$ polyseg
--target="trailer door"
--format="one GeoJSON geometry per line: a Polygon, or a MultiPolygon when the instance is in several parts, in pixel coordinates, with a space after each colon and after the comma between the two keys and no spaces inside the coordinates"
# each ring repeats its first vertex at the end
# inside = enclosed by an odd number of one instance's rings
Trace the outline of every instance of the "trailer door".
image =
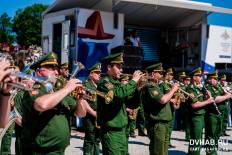
{"type": "Polygon", "coordinates": [[[67,20],[63,22],[62,25],[62,43],[61,58],[61,64],[67,62],[68,62],[69,48],[70,32],[70,20],[67,20]]]}

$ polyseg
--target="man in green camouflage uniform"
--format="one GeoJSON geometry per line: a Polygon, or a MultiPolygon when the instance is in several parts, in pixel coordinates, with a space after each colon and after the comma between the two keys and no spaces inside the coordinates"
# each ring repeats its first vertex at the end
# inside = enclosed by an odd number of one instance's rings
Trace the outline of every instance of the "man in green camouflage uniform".
{"type": "Polygon", "coordinates": [[[169,101],[171,100],[174,94],[179,88],[179,84],[175,83],[170,89],[169,91],[165,93],[165,90],[161,87],[159,83],[162,76],[163,68],[162,70],[162,65],[163,64],[159,63],[150,66],[146,68],[147,72],[149,73],[151,77],[151,81],[147,83],[144,89],[143,96],[143,101],[145,113],[146,120],[148,121],[148,128],[147,128],[150,141],[149,147],[150,155],[168,155],[169,133],[169,123],[172,119],[172,115],[170,103],[169,101]]]}
{"type": "MultiPolygon", "coordinates": [[[[126,110],[128,114],[128,123],[126,131],[127,141],[127,147],[128,145],[129,136],[131,136],[132,137],[134,135],[133,139],[134,137],[135,139],[135,132],[134,134],[135,130],[134,132],[136,125],[135,127],[135,122],[137,114],[138,109],[140,104],[139,105],[139,100],[140,98],[138,89],[137,89],[134,94],[127,96],[125,101],[126,105],[126,110]]],[[[129,81],[129,75],[127,74],[122,74],[120,78],[120,82],[123,84],[127,84],[129,81]]],[[[129,150],[127,148],[127,154],[129,154],[129,150]]]]}
{"type": "Polygon", "coordinates": [[[98,96],[97,101],[97,121],[101,128],[101,141],[102,145],[103,155],[126,155],[128,146],[127,145],[126,130],[128,122],[127,114],[126,109],[126,105],[125,101],[126,97],[134,93],[136,89],[136,85],[143,74],[139,71],[135,71],[131,80],[126,84],[122,85],[119,80],[122,70],[123,56],[121,52],[116,54],[112,54],[102,59],[102,62],[107,65],[107,75],[100,80],[97,86],[97,90],[101,92],[105,93],[105,97],[98,96]]]}
{"type": "MultiPolygon", "coordinates": [[[[224,111],[222,111],[222,119],[223,123],[222,128],[222,136],[228,136],[230,135],[226,133],[227,126],[228,122],[228,116],[230,104],[230,100],[229,99],[226,101],[226,105],[227,105],[224,111]]],[[[220,76],[220,83],[224,90],[225,88],[225,91],[227,86],[228,88],[228,85],[226,81],[226,76],[224,73],[224,76],[223,74],[221,78],[220,76]]]]}
{"type": "Polygon", "coordinates": [[[141,136],[146,136],[145,131],[145,122],[146,124],[145,119],[144,108],[142,103],[141,103],[139,108],[138,111],[136,121],[137,126],[138,130],[138,135],[141,136]]]}
{"type": "Polygon", "coordinates": [[[208,105],[213,103],[215,101],[214,100],[211,95],[205,91],[207,90],[203,89],[203,86],[201,82],[202,78],[202,73],[201,68],[197,68],[191,72],[192,80],[192,84],[187,88],[187,92],[190,94],[188,102],[190,107],[190,137],[188,154],[193,155],[200,155],[201,142],[202,138],[202,131],[204,126],[205,108],[208,105]]]}
{"type": "MultiPolygon", "coordinates": [[[[164,91],[165,94],[169,92],[171,88],[171,84],[170,83],[173,79],[173,70],[172,68],[168,68],[164,74],[165,74],[164,76],[164,80],[160,85],[160,86],[164,91]]],[[[175,109],[176,109],[180,108],[176,106],[178,105],[174,105],[171,101],[170,103],[171,111],[172,115],[172,119],[169,123],[169,148],[174,148],[176,147],[172,145],[171,142],[171,134],[172,132],[175,119],[175,109]]],[[[175,98],[172,98],[172,102],[174,99],[175,98]]]]}
{"type": "Polygon", "coordinates": [[[58,66],[56,54],[50,53],[41,58],[35,63],[31,65],[31,68],[36,70],[37,75],[44,78],[49,77],[54,77],[47,82],[42,84],[40,83],[35,83],[33,86],[33,90],[24,94],[21,105],[18,110],[22,115],[22,128],[20,140],[21,144],[21,148],[22,154],[44,154],[48,155],[53,154],[64,154],[65,149],[69,143],[70,134],[69,121],[69,117],[71,113],[78,113],[77,105],[76,102],[81,105],[82,100],[75,101],[75,100],[67,95],[77,88],[76,87],[82,86],[80,83],[81,81],[77,79],[73,79],[69,80],[65,86],[61,89],[55,92],[52,87],[56,81],[56,77],[58,76],[57,64],[58,66]]]}
{"type": "MultiPolygon", "coordinates": [[[[137,137],[136,136],[135,134],[136,124],[136,116],[138,115],[134,115],[135,110],[139,110],[137,109],[138,104],[132,103],[134,102],[130,99],[132,99],[134,95],[135,94],[128,96],[126,100],[126,110],[128,114],[128,118],[127,133],[126,131],[128,140],[129,138],[129,136],[133,138],[137,137]]],[[[129,80],[129,75],[127,74],[122,74],[120,78],[121,79],[119,79],[122,84],[127,84],[129,80]]],[[[138,101],[139,100],[135,101],[138,102],[138,101]]]]}
{"type": "MultiPolygon", "coordinates": [[[[190,116],[189,111],[190,111],[189,107],[190,108],[189,104],[187,100],[185,100],[185,102],[181,104],[182,115],[184,128],[185,132],[185,140],[188,141],[189,141],[190,135],[190,116]]],[[[181,90],[182,88],[184,91],[188,91],[186,90],[188,86],[189,86],[191,82],[191,78],[190,77],[186,75],[186,76],[183,77],[183,84],[185,85],[181,86],[181,90]]],[[[188,98],[187,95],[186,97],[188,98]]]]}
{"type": "MultiPolygon", "coordinates": [[[[86,155],[97,155],[100,153],[99,151],[100,135],[100,131],[96,123],[96,115],[92,115],[88,113],[87,113],[83,120],[84,125],[85,135],[83,147],[83,154],[86,155]]],[[[99,62],[88,69],[89,73],[89,75],[87,79],[84,83],[84,86],[89,89],[94,90],[98,89],[97,88],[97,84],[100,79],[101,68],[101,64],[99,62]]],[[[96,96],[93,96],[93,99],[89,99],[88,102],[91,108],[96,112],[97,107],[97,103],[96,96]]]]}
{"type": "Polygon", "coordinates": [[[224,92],[224,91],[221,86],[218,82],[218,76],[216,70],[215,72],[209,73],[207,75],[207,83],[206,87],[208,91],[209,90],[212,96],[215,100],[215,104],[211,104],[207,106],[205,118],[205,136],[207,144],[206,147],[206,154],[209,155],[217,155],[218,143],[219,138],[221,134],[222,129],[222,125],[223,121],[221,117],[222,117],[223,113],[220,112],[221,108],[219,110],[219,107],[225,106],[223,108],[223,110],[226,105],[225,101],[231,97],[231,94],[227,92],[224,92]]]}
{"type": "Polygon", "coordinates": [[[2,137],[2,142],[1,146],[0,155],[7,155],[11,154],[11,142],[15,126],[14,123],[12,124],[11,125],[6,132],[3,138],[2,137]]]}

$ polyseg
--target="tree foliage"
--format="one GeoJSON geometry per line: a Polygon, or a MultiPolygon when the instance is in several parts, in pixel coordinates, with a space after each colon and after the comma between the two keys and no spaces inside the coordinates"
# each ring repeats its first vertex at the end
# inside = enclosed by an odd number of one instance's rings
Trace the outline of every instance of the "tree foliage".
{"type": "Polygon", "coordinates": [[[34,5],[27,7],[24,9],[17,10],[13,20],[13,27],[14,31],[17,35],[16,40],[17,38],[17,43],[21,45],[24,45],[28,46],[33,44],[40,45],[41,45],[41,39],[42,21],[42,12],[45,11],[48,6],[47,5],[39,4],[34,4],[34,5]]]}
{"type": "Polygon", "coordinates": [[[11,44],[13,43],[15,38],[14,37],[12,30],[12,24],[11,17],[9,17],[7,13],[3,13],[0,17],[0,43],[7,43],[11,44]]]}

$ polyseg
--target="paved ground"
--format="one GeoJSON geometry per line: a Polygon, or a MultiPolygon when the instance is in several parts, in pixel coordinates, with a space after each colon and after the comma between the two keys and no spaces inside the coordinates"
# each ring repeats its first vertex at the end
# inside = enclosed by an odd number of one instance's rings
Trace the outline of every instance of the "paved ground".
{"type": "MultiPolygon", "coordinates": [[[[149,143],[149,139],[146,137],[142,137],[138,136],[135,138],[130,138],[129,141],[129,149],[130,155],[149,155],[148,147],[149,143]]],[[[184,132],[178,131],[174,131],[172,134],[172,139],[171,141],[174,146],[176,146],[177,147],[173,149],[169,149],[169,155],[183,155],[187,154],[188,146],[188,142],[184,141],[184,132]]],[[[81,154],[82,154],[82,148],[83,142],[82,138],[84,135],[83,133],[77,132],[72,132],[71,144],[70,145],[66,150],[66,155],[81,154]]],[[[222,137],[220,147],[220,151],[217,153],[220,155],[231,155],[232,153],[232,127],[228,128],[227,133],[231,135],[230,136],[224,137],[222,137]]],[[[204,152],[206,151],[202,150],[201,154],[203,155],[206,153],[204,152]]]]}
{"type": "MultiPolygon", "coordinates": [[[[148,147],[149,143],[149,139],[146,137],[142,137],[138,136],[135,138],[130,138],[129,141],[129,149],[130,155],[149,155],[148,147]]],[[[172,141],[171,139],[172,144],[176,146],[177,147],[173,149],[169,149],[169,155],[183,155],[187,154],[188,147],[188,143],[184,140],[184,132],[178,131],[173,131],[172,136],[172,141]]],[[[73,130],[72,133],[71,138],[70,145],[66,150],[65,154],[68,155],[81,155],[82,153],[83,140],[84,134],[73,130]]],[[[231,136],[223,137],[221,139],[222,143],[220,145],[220,149],[218,152],[219,155],[231,155],[232,153],[232,127],[228,128],[227,133],[231,136]]],[[[205,151],[203,149],[201,153],[201,155],[205,155],[205,151]]],[[[12,144],[12,152],[14,155],[14,148],[12,144]]]]}

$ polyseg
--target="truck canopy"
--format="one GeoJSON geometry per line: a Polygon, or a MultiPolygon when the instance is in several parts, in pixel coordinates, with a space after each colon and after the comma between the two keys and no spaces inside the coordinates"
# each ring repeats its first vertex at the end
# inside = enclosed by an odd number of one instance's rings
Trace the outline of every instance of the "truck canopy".
{"type": "Polygon", "coordinates": [[[214,6],[210,3],[205,3],[186,0],[125,0],[75,0],[76,1],[70,0],[57,0],[42,14],[45,15],[49,13],[67,9],[74,8],[83,8],[99,10],[119,13],[123,13],[125,17],[125,25],[134,25],[146,27],[186,27],[191,26],[197,24],[209,13],[214,12],[221,13],[232,14],[232,9],[225,8],[214,6]]]}

